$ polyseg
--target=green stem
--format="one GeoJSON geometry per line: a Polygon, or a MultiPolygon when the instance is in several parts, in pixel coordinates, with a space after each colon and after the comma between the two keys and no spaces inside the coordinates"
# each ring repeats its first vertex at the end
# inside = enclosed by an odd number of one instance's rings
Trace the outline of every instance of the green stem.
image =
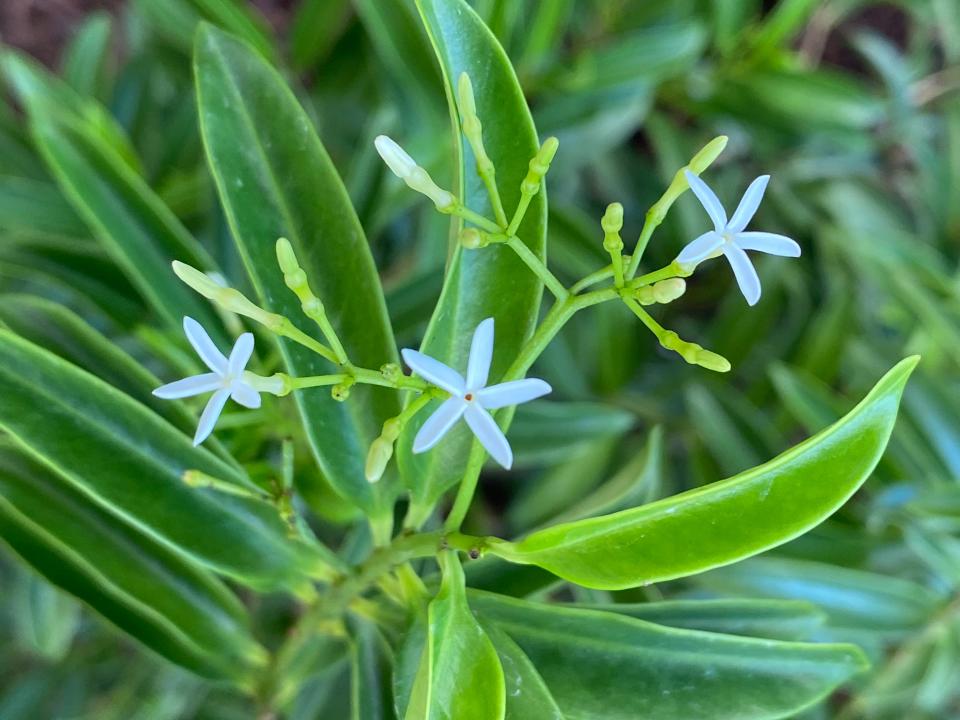
{"type": "Polygon", "coordinates": [[[301,389],[334,385],[339,384],[349,379],[350,375],[343,373],[338,374],[298,377],[286,376],[286,381],[291,389],[301,389]]]}
{"type": "MultiPolygon", "coordinates": [[[[613,287],[577,296],[568,296],[564,301],[555,303],[533,335],[527,342],[501,380],[505,382],[522,379],[531,366],[558,333],[575,313],[584,308],[614,299],[618,297],[618,290],[613,287]]],[[[472,445],[463,479],[458,489],[453,505],[444,525],[445,531],[452,532],[460,528],[472,502],[485,456],[485,451],[480,443],[475,441],[472,445]]]]}
{"type": "Polygon", "coordinates": [[[522,192],[521,197],[516,210],[506,230],[507,236],[513,236],[517,231],[524,218],[535,194],[531,193],[522,192]]]}
{"type": "Polygon", "coordinates": [[[629,297],[622,297],[623,301],[626,305],[641,321],[657,338],[662,344],[665,340],[668,331],[658,323],[636,301],[629,297]]]}
{"type": "Polygon", "coordinates": [[[580,293],[583,290],[602,281],[610,278],[614,276],[614,271],[611,264],[586,276],[577,282],[570,288],[570,292],[575,295],[580,293]]]}
{"type": "Polygon", "coordinates": [[[644,224],[626,272],[626,279],[633,279],[639,267],[640,261],[654,231],[663,220],[665,213],[659,212],[659,202],[649,209],[645,216],[644,224]]]}
{"type": "Polygon", "coordinates": [[[509,235],[505,242],[520,258],[542,281],[559,302],[565,301],[569,293],[563,285],[536,254],[532,251],[515,235],[509,235]]]}
{"type": "Polygon", "coordinates": [[[503,204],[495,180],[495,171],[492,164],[481,166],[478,162],[477,172],[486,187],[493,211],[498,225],[502,228],[507,226],[507,219],[503,204]]]}
{"type": "Polygon", "coordinates": [[[660,269],[633,279],[626,285],[631,288],[635,288],[647,286],[663,280],[678,277],[688,277],[692,272],[682,267],[677,261],[673,261],[668,265],[660,269]]]}
{"type": "Polygon", "coordinates": [[[336,354],[329,348],[300,330],[288,319],[284,317],[280,317],[279,322],[273,326],[269,326],[271,330],[280,336],[285,337],[312,350],[326,359],[336,364],[340,364],[336,354]]]}
{"type": "Polygon", "coordinates": [[[499,233],[503,231],[503,228],[492,221],[458,202],[446,211],[450,214],[458,216],[491,233],[499,233]]]}

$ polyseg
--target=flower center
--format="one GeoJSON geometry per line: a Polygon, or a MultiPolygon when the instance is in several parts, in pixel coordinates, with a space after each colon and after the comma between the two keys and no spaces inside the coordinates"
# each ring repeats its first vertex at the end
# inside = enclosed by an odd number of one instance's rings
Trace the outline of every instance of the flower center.
{"type": "Polygon", "coordinates": [[[468,402],[472,402],[474,400],[474,396],[473,393],[469,392],[464,395],[464,399],[468,402]]]}

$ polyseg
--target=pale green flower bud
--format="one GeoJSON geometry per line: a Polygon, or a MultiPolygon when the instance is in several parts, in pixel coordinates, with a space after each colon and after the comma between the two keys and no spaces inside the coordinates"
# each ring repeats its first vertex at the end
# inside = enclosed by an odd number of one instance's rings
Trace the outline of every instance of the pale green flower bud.
{"type": "Polygon", "coordinates": [[[656,283],[652,286],[653,298],[655,302],[663,304],[669,303],[685,294],[686,284],[685,279],[679,278],[671,278],[656,283]]]}

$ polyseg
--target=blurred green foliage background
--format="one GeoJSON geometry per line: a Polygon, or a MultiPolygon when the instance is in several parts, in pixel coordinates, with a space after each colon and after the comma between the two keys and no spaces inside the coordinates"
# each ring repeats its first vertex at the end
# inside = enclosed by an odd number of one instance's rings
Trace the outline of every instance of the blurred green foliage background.
{"type": "MultiPolygon", "coordinates": [[[[510,436],[517,456],[514,473],[487,472],[473,528],[505,535],[548,521],[631,461],[656,425],[663,429],[665,460],[644,491],[647,499],[713,481],[760,463],[840,416],[890,366],[909,352],[924,355],[885,459],[862,491],[835,517],[809,535],[760,558],[676,583],[619,594],[626,598],[741,597],[808,600],[823,614],[792,636],[857,641],[872,655],[873,672],[807,716],[813,718],[960,718],[960,203],[960,4],[953,0],[878,3],[861,0],[474,0],[473,5],[500,39],[516,67],[542,137],[556,134],[562,146],[550,174],[549,261],[562,280],[573,280],[605,263],[598,218],[609,201],[625,205],[625,238],[637,237],[646,210],[692,153],[717,134],[731,137],[727,150],[705,176],[729,207],[761,172],[774,176],[755,226],[789,235],[804,247],[801,260],[757,259],[765,294],[757,307],[748,309],[723,262],[706,263],[688,282],[688,294],[661,313],[671,328],[732,360],[734,371],[719,377],[667,355],[621,306],[604,306],[575,319],[535,369],[555,387],[555,402],[521,407],[510,436]]],[[[190,56],[194,26],[204,18],[250,40],[280,66],[305,103],[350,192],[378,260],[400,345],[417,344],[440,289],[448,244],[448,221],[389,178],[372,145],[377,133],[392,134],[440,180],[449,176],[449,120],[437,68],[411,2],[372,0],[301,0],[270,8],[271,23],[251,4],[226,0],[134,0],[77,18],[66,42],[31,46],[78,95],[103,105],[125,134],[149,187],[204,246],[232,284],[246,283],[204,160],[197,125],[190,56]]],[[[70,309],[162,377],[179,377],[185,343],[158,318],[42,158],[9,93],[0,111],[0,321],[46,346],[68,348],[75,320],[50,302],[70,309]]],[[[4,549],[0,557],[0,718],[249,718],[246,704],[150,655],[23,568],[4,549]]],[[[296,419],[276,404],[262,411],[226,416],[217,433],[239,459],[268,475],[278,436],[296,432],[296,419]]],[[[664,265],[708,223],[692,197],[683,197],[647,250],[652,268],[664,265]]],[[[332,537],[350,512],[315,474],[303,452],[297,483],[306,502],[332,537]]],[[[282,629],[289,607],[268,597],[256,599],[263,626],[282,629]]],[[[517,580],[516,594],[541,589],[529,572],[517,580]]],[[[568,587],[575,599],[605,600],[568,587]]]]}

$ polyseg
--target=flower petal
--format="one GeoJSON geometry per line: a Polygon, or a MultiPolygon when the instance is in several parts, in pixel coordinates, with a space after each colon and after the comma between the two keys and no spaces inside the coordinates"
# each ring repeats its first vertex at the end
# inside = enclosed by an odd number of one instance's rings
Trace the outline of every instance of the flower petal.
{"type": "Polygon", "coordinates": [[[767,232],[742,232],[735,236],[735,243],[744,250],[752,250],[774,255],[790,257],[800,257],[801,249],[798,243],[786,236],[767,232]]]}
{"type": "Polygon", "coordinates": [[[698,264],[714,253],[724,242],[723,238],[715,231],[709,231],[696,238],[684,247],[676,259],[680,264],[698,264]]]}
{"type": "Polygon", "coordinates": [[[727,225],[728,232],[736,233],[742,232],[755,214],[761,202],[770,179],[770,175],[764,175],[755,179],[750,185],[744,194],[734,214],[727,225]]]}
{"type": "Polygon", "coordinates": [[[212,371],[221,375],[226,374],[228,365],[227,359],[218,349],[202,326],[195,319],[184,316],[183,327],[188,340],[201,359],[212,371]]]}
{"type": "Polygon", "coordinates": [[[153,391],[153,395],[165,399],[177,399],[194,396],[215,390],[223,385],[221,376],[215,373],[206,373],[199,375],[192,376],[158,387],[153,391]]]}
{"type": "Polygon", "coordinates": [[[524,403],[550,393],[552,389],[550,385],[543,380],[532,378],[504,383],[482,389],[477,394],[479,404],[486,409],[494,409],[524,403]]]}
{"type": "Polygon", "coordinates": [[[487,318],[478,325],[472,339],[466,377],[466,389],[470,391],[476,391],[482,388],[487,384],[490,366],[492,360],[494,337],[494,318],[487,318]]]}
{"type": "Polygon", "coordinates": [[[690,187],[708,214],[713,223],[717,232],[723,232],[727,225],[727,219],[725,210],[715,194],[702,179],[690,171],[686,169],[685,176],[690,187]]]}
{"type": "Polygon", "coordinates": [[[252,333],[243,333],[237,340],[231,352],[228,364],[228,372],[233,377],[240,377],[244,370],[252,354],[254,347],[254,337],[252,333]]]}
{"type": "Polygon", "coordinates": [[[761,294],[761,287],[759,278],[749,258],[741,248],[732,244],[726,244],[723,251],[732,268],[740,289],[750,306],[754,306],[758,301],[761,294]]]}
{"type": "Polygon", "coordinates": [[[205,408],[201,416],[193,442],[194,446],[201,444],[211,433],[230,395],[230,390],[223,388],[212,395],[205,408]]]}
{"type": "Polygon", "coordinates": [[[490,455],[502,466],[509,470],[512,465],[513,455],[507,439],[491,415],[480,406],[473,404],[466,408],[465,419],[471,430],[490,455]]]}
{"type": "Polygon", "coordinates": [[[259,392],[246,382],[236,381],[230,387],[231,392],[230,397],[240,405],[249,409],[260,409],[262,401],[259,392]]]}
{"type": "Polygon", "coordinates": [[[410,368],[424,379],[454,395],[461,396],[465,393],[465,381],[459,373],[437,360],[417,351],[409,349],[403,349],[401,353],[404,360],[410,368]]]}
{"type": "Polygon", "coordinates": [[[467,404],[459,397],[453,397],[444,401],[440,406],[423,424],[414,439],[413,448],[413,453],[421,453],[433,448],[460,418],[466,408],[467,404]]]}

